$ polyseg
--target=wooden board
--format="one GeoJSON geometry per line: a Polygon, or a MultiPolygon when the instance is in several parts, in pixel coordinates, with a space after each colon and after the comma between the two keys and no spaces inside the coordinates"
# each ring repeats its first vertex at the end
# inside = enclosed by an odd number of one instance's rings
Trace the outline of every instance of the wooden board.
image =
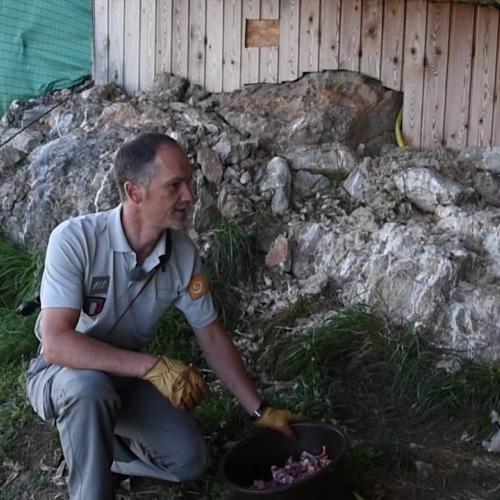
{"type": "Polygon", "coordinates": [[[206,12],[207,16],[207,31],[206,35],[207,39],[206,52],[206,70],[205,75],[206,89],[211,92],[221,92],[223,87],[223,36],[224,6],[223,0],[207,0],[207,8],[206,12]]]}
{"type": "Polygon", "coordinates": [[[154,79],[155,69],[155,40],[156,32],[155,28],[156,20],[156,0],[141,0],[140,31],[139,82],[139,89],[144,90],[151,88],[154,79]]]}
{"type": "Polygon", "coordinates": [[[340,43],[339,68],[354,71],[359,71],[360,63],[361,24],[361,0],[343,0],[341,8],[341,24],[340,43]]]}
{"type": "Polygon", "coordinates": [[[223,87],[223,91],[231,91],[240,87],[241,48],[242,1],[240,0],[225,0],[224,7],[224,64],[223,87]]]}
{"type": "Polygon", "coordinates": [[[278,71],[278,78],[280,82],[284,81],[295,80],[298,76],[299,44],[299,24],[300,4],[300,0],[281,0],[281,9],[280,16],[281,20],[280,27],[280,39],[278,71]]]}
{"type": "Polygon", "coordinates": [[[179,76],[186,77],[188,76],[188,46],[189,6],[189,2],[185,0],[173,0],[172,27],[172,73],[179,76]]]}
{"type": "Polygon", "coordinates": [[[245,34],[247,29],[246,22],[249,19],[260,19],[260,0],[244,0],[242,6],[241,42],[241,85],[259,82],[259,68],[260,64],[259,59],[260,53],[258,47],[245,47],[245,34]]]}
{"type": "Polygon", "coordinates": [[[384,0],[364,0],[363,4],[362,17],[361,52],[361,58],[360,71],[364,74],[377,79],[381,79],[381,64],[382,42],[382,25],[384,4],[384,0]]]}
{"type": "Polygon", "coordinates": [[[446,95],[445,126],[444,138],[447,147],[458,149],[467,145],[467,131],[469,124],[469,106],[473,45],[474,21],[474,6],[463,4],[452,4],[451,9],[450,40],[450,46],[446,95]]]}
{"type": "Polygon", "coordinates": [[[322,0],[321,5],[320,45],[319,52],[319,69],[334,70],[339,68],[340,24],[341,0],[322,0]]]}
{"type": "Polygon", "coordinates": [[[426,46],[426,59],[424,83],[424,92],[421,143],[421,147],[435,147],[442,144],[444,128],[444,121],[448,51],[450,16],[450,3],[429,3],[428,8],[426,46]]]}
{"type": "Polygon", "coordinates": [[[189,32],[188,55],[188,78],[192,83],[204,86],[205,82],[205,50],[206,16],[206,0],[190,0],[189,17],[189,32]]]}
{"type": "Polygon", "coordinates": [[[246,22],[245,43],[245,47],[249,48],[256,47],[279,47],[279,36],[280,20],[257,20],[247,19],[246,22]]]}
{"type": "Polygon", "coordinates": [[[94,44],[93,73],[95,84],[100,85],[108,82],[109,74],[108,76],[109,58],[108,49],[109,45],[108,30],[108,0],[94,0],[94,44]]]}
{"type": "Polygon", "coordinates": [[[500,146],[500,40],[497,51],[496,76],[496,81],[494,98],[493,117],[492,144],[494,146],[500,146]]]}
{"type": "Polygon", "coordinates": [[[156,69],[156,73],[166,72],[170,73],[172,68],[171,61],[172,28],[172,0],[157,0],[156,13],[156,61],[155,65],[156,69]]]}
{"type": "Polygon", "coordinates": [[[403,116],[403,133],[405,144],[410,147],[420,148],[422,124],[423,90],[426,24],[427,4],[426,0],[414,0],[406,4],[406,23],[404,47],[403,88],[404,93],[403,116]]]}
{"type": "Polygon", "coordinates": [[[123,86],[124,49],[124,30],[125,0],[109,0],[109,8],[112,13],[109,24],[109,81],[114,82],[119,86],[123,86]]]}
{"type": "MultiPolygon", "coordinates": [[[[278,34],[278,47],[264,47],[260,49],[260,63],[259,78],[261,82],[277,83],[278,79],[278,65],[279,43],[279,32],[278,34]]],[[[268,19],[273,20],[271,19],[279,20],[279,8],[280,10],[279,0],[261,0],[261,18],[265,20],[268,19]]]]}
{"type": "Polygon", "coordinates": [[[319,38],[320,16],[320,0],[301,1],[300,12],[300,36],[299,63],[299,74],[306,72],[318,71],[319,57],[319,38]]]}
{"type": "Polygon", "coordinates": [[[125,33],[124,56],[125,65],[124,66],[124,90],[130,95],[139,89],[139,78],[140,32],[140,2],[136,1],[125,1],[125,33]]]}
{"type": "Polygon", "coordinates": [[[475,54],[473,66],[471,92],[469,129],[467,145],[487,146],[491,145],[493,122],[493,102],[495,87],[495,81],[496,59],[498,47],[499,23],[499,11],[494,9],[476,8],[475,42],[475,54]]]}
{"type": "Polygon", "coordinates": [[[405,0],[385,0],[384,9],[382,55],[381,80],[385,86],[395,90],[401,90],[402,82],[403,51],[404,43],[405,0]]]}

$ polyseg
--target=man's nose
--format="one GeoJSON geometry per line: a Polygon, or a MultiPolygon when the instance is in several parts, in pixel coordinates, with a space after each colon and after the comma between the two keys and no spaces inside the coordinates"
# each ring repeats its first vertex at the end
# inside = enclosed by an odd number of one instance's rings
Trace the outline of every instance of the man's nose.
{"type": "Polygon", "coordinates": [[[183,183],[183,187],[181,195],[181,200],[188,203],[192,202],[195,198],[192,185],[190,182],[183,183]]]}

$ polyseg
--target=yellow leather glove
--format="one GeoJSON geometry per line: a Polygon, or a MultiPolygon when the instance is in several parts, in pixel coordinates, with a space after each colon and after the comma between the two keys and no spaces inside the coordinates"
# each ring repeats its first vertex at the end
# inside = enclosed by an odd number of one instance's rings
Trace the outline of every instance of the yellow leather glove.
{"type": "Polygon", "coordinates": [[[210,395],[209,388],[200,373],[195,369],[178,360],[172,359],[162,356],[142,378],[155,386],[157,390],[173,404],[176,408],[186,410],[191,410],[210,395]]]}
{"type": "Polygon", "coordinates": [[[289,423],[303,421],[307,419],[305,416],[293,413],[287,410],[282,410],[271,407],[267,407],[260,418],[255,422],[257,426],[276,430],[281,432],[291,439],[296,439],[296,436],[289,423]]]}

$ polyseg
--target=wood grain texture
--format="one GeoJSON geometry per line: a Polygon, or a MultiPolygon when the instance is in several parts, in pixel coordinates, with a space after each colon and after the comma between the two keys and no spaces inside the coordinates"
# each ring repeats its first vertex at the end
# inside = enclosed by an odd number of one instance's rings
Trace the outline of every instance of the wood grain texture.
{"type": "Polygon", "coordinates": [[[207,91],[216,92],[221,92],[223,87],[223,32],[224,10],[224,4],[223,0],[207,0],[207,29],[206,62],[205,83],[207,91]]]}
{"type": "Polygon", "coordinates": [[[109,82],[109,76],[108,71],[109,63],[109,56],[108,52],[109,44],[108,21],[108,0],[94,0],[94,28],[93,73],[95,84],[99,85],[109,82]]]}
{"type": "Polygon", "coordinates": [[[151,88],[154,79],[155,71],[155,55],[156,50],[155,43],[156,29],[155,31],[156,19],[156,0],[141,0],[140,33],[139,77],[139,89],[144,90],[151,88]]]}
{"type": "Polygon", "coordinates": [[[206,17],[206,0],[190,0],[189,17],[189,33],[188,56],[188,78],[192,83],[204,86],[205,82],[205,51],[206,17]]]}
{"type": "Polygon", "coordinates": [[[469,123],[469,106],[471,79],[473,48],[474,22],[474,6],[463,4],[451,4],[450,46],[446,95],[445,126],[444,139],[447,147],[458,149],[467,145],[467,139],[469,123]]]}
{"type": "Polygon", "coordinates": [[[140,46],[140,1],[125,1],[125,22],[124,67],[124,90],[130,95],[139,89],[139,68],[140,46]]]}
{"type": "Polygon", "coordinates": [[[467,141],[468,145],[489,146],[492,140],[493,116],[493,104],[495,88],[495,75],[499,33],[499,11],[494,9],[476,8],[475,38],[475,54],[472,72],[472,83],[471,87],[469,132],[467,141]]]}
{"type": "Polygon", "coordinates": [[[156,8],[156,60],[155,64],[156,74],[163,72],[171,73],[172,39],[172,0],[156,0],[157,3],[156,8]]]}
{"type": "Polygon", "coordinates": [[[258,20],[246,19],[245,45],[247,48],[252,47],[279,47],[279,38],[280,20],[258,20]]]}
{"type": "Polygon", "coordinates": [[[360,71],[365,74],[376,79],[381,79],[382,30],[382,26],[384,6],[384,0],[364,0],[363,4],[362,17],[361,54],[360,71]]]}
{"type": "Polygon", "coordinates": [[[343,0],[341,8],[341,24],[340,43],[339,68],[354,71],[359,71],[360,63],[361,33],[361,0],[343,0]]]}
{"type": "Polygon", "coordinates": [[[279,82],[285,81],[294,80],[298,77],[299,43],[299,24],[300,4],[299,0],[281,0],[281,4],[280,19],[281,17],[280,30],[279,63],[279,82]]]}
{"type": "Polygon", "coordinates": [[[241,38],[242,12],[242,4],[241,0],[225,0],[224,9],[224,54],[223,58],[224,62],[223,91],[231,91],[240,87],[241,50],[242,43],[241,38]]]}
{"type": "Polygon", "coordinates": [[[112,14],[109,21],[109,81],[113,82],[120,86],[123,86],[124,47],[125,0],[110,0],[109,9],[112,14]]]}
{"type": "Polygon", "coordinates": [[[404,0],[385,0],[384,9],[382,55],[381,80],[387,87],[396,90],[401,90],[402,82],[403,53],[404,43],[405,4],[404,0]]]}
{"type": "MultiPolygon", "coordinates": [[[[278,80],[278,68],[279,46],[279,32],[278,34],[278,47],[265,47],[260,49],[260,61],[259,80],[262,82],[276,83],[278,80]]],[[[272,19],[279,20],[280,14],[280,4],[279,0],[261,0],[261,19],[272,19]]]]}
{"type": "Polygon", "coordinates": [[[320,40],[319,57],[319,66],[320,70],[334,70],[339,68],[340,26],[341,0],[321,0],[320,40]]]}
{"type": "Polygon", "coordinates": [[[318,71],[319,65],[319,38],[320,16],[320,0],[302,0],[300,8],[300,28],[299,75],[307,72],[318,71]]]}
{"type": "Polygon", "coordinates": [[[421,142],[421,147],[435,147],[441,145],[443,140],[446,87],[448,52],[450,17],[450,3],[429,3],[428,8],[427,33],[426,40],[426,59],[424,85],[423,110],[421,142]]]}
{"type": "Polygon", "coordinates": [[[499,40],[497,48],[496,75],[493,110],[493,119],[492,142],[492,146],[500,146],[500,40],[499,40]]]}
{"type": "Polygon", "coordinates": [[[427,4],[426,0],[414,0],[406,5],[406,24],[404,46],[403,89],[404,93],[403,116],[403,134],[406,145],[416,148],[420,147],[422,123],[424,66],[426,31],[426,24],[427,4]]]}
{"type": "Polygon", "coordinates": [[[258,47],[245,47],[246,20],[251,19],[260,19],[260,0],[244,0],[242,6],[241,43],[242,48],[241,51],[241,85],[259,82],[260,52],[258,47]]]}
{"type": "Polygon", "coordinates": [[[172,73],[179,76],[186,77],[188,76],[188,64],[189,22],[189,2],[185,0],[173,0],[172,27],[172,73]]]}

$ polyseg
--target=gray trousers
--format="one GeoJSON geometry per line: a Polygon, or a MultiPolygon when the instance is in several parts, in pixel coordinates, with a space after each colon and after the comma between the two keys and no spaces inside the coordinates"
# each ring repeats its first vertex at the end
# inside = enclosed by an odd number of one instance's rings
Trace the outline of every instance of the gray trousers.
{"type": "Polygon", "coordinates": [[[80,500],[105,500],[113,498],[111,472],[150,477],[172,481],[181,481],[198,478],[205,470],[208,463],[207,446],[200,429],[195,420],[189,413],[176,409],[149,383],[138,379],[111,376],[103,372],[91,370],[78,370],[49,364],[41,355],[31,361],[28,373],[27,390],[30,403],[41,418],[57,426],[64,455],[69,471],[68,485],[71,499],[80,500]]]}

